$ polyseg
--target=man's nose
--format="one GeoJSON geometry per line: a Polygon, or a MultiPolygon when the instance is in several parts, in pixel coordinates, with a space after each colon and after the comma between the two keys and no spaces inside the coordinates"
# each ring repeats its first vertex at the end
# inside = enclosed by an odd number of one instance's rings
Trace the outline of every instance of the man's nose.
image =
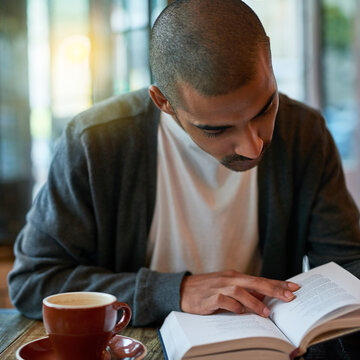
{"type": "Polygon", "coordinates": [[[255,159],[259,157],[263,149],[264,143],[262,139],[259,136],[256,128],[249,124],[246,129],[242,129],[242,131],[237,138],[234,146],[234,150],[237,155],[241,155],[250,159],[255,159]]]}

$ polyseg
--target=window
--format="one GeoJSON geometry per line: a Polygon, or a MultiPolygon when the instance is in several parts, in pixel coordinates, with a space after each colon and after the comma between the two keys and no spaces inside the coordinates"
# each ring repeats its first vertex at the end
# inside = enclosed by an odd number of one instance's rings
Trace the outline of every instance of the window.
{"type": "Polygon", "coordinates": [[[360,84],[360,38],[359,34],[360,24],[360,2],[355,0],[322,0],[320,9],[322,16],[320,24],[321,41],[321,56],[322,102],[322,106],[327,122],[336,142],[343,161],[348,185],[356,201],[360,206],[360,148],[359,144],[360,128],[359,96],[360,84]]]}
{"type": "Polygon", "coordinates": [[[272,0],[271,2],[264,0],[244,0],[258,15],[270,40],[272,54],[273,68],[278,84],[279,91],[299,100],[304,100],[305,96],[304,91],[305,87],[304,78],[304,59],[303,18],[298,14],[302,14],[303,8],[303,0],[272,0]]]}
{"type": "Polygon", "coordinates": [[[9,243],[13,241],[24,221],[25,214],[31,202],[32,179],[31,172],[30,152],[31,142],[29,124],[28,76],[27,43],[26,12],[26,1],[19,1],[1,0],[0,5],[0,192],[1,196],[0,205],[0,244],[9,243]]]}
{"type": "Polygon", "coordinates": [[[335,140],[341,156],[349,189],[356,201],[360,206],[360,146],[358,141],[360,134],[359,96],[360,90],[360,2],[355,0],[322,0],[318,1],[310,0],[274,0],[270,2],[265,0],[244,0],[248,5],[253,8],[263,23],[266,31],[270,37],[275,75],[278,81],[279,90],[296,99],[304,101],[320,110],[324,115],[328,126],[335,140]]]}
{"type": "Polygon", "coordinates": [[[115,94],[141,88],[147,86],[151,83],[151,78],[149,66],[148,50],[149,42],[149,33],[152,25],[160,12],[166,5],[166,1],[158,1],[139,0],[135,1],[127,0],[114,0],[111,9],[111,32],[113,33],[114,69],[113,73],[114,79],[113,90],[115,94]]]}

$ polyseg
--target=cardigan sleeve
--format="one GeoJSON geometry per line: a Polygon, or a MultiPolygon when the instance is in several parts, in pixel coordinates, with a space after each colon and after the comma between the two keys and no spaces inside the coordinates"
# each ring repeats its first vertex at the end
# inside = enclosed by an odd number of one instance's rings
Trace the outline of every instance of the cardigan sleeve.
{"type": "Polygon", "coordinates": [[[333,139],[325,125],[325,121],[321,121],[321,128],[312,148],[312,155],[309,160],[308,171],[310,175],[315,173],[319,174],[318,181],[312,184],[308,181],[308,192],[315,194],[309,220],[308,243],[307,255],[311,266],[316,266],[333,260],[360,278],[360,238],[359,211],[347,189],[345,181],[340,157],[333,139]]]}
{"type": "MultiPolygon", "coordinates": [[[[121,301],[128,303],[133,311],[132,325],[141,326],[160,321],[172,310],[180,310],[180,286],[184,273],[164,274],[151,271],[143,266],[132,267],[122,263],[114,265],[118,259],[131,259],[135,244],[123,239],[121,234],[116,234],[116,224],[112,225],[110,230],[104,225],[105,219],[112,219],[116,206],[108,202],[108,209],[102,206],[97,198],[99,193],[113,193],[105,171],[103,175],[103,184],[94,189],[94,162],[89,158],[83,138],[75,129],[75,123],[71,123],[58,143],[49,173],[48,180],[37,196],[27,218],[27,224],[17,238],[14,249],[16,258],[13,269],[8,277],[10,296],[13,303],[25,316],[38,319],[42,318],[42,298],[54,293],[77,291],[99,291],[113,294],[121,301]]],[[[115,195],[113,203],[117,202],[115,195]]],[[[127,208],[124,203],[121,208],[127,208]]]]}

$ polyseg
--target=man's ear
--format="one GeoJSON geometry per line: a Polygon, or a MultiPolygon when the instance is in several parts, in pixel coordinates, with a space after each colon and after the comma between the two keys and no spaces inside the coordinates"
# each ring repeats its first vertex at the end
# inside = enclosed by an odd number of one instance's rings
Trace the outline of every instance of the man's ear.
{"type": "Polygon", "coordinates": [[[169,102],[156,85],[150,85],[148,89],[150,97],[157,107],[162,111],[170,115],[174,115],[174,112],[169,102]]]}
{"type": "Polygon", "coordinates": [[[270,51],[271,53],[271,41],[269,36],[265,36],[267,37],[268,45],[270,51]]]}

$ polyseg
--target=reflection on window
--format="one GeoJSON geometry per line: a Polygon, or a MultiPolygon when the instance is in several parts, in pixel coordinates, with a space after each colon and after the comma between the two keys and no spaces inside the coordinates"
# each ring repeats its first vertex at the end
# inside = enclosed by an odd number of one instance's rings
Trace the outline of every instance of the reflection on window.
{"type": "Polygon", "coordinates": [[[35,182],[34,195],[41,184],[45,182],[51,156],[52,145],[55,139],[59,136],[69,119],[77,113],[91,106],[91,76],[89,62],[89,56],[91,48],[91,44],[88,34],[88,24],[89,12],[87,0],[54,0],[50,2],[46,0],[28,0],[27,5],[28,35],[30,108],[30,121],[32,141],[32,163],[35,182]]]}
{"type": "Polygon", "coordinates": [[[0,199],[0,244],[11,244],[25,222],[25,214],[31,202],[31,194],[32,184],[30,154],[31,142],[29,120],[28,63],[27,50],[26,1],[1,0],[0,11],[0,199]]]}
{"type": "Polygon", "coordinates": [[[49,165],[51,156],[50,152],[52,127],[51,110],[50,71],[50,58],[49,35],[48,9],[46,0],[28,0],[27,7],[28,39],[29,79],[30,120],[32,144],[31,157],[32,161],[33,175],[35,182],[34,194],[37,190],[39,185],[45,182],[47,174],[47,169],[49,165]]]}
{"type": "Polygon", "coordinates": [[[258,16],[263,24],[266,32],[270,39],[270,43],[272,52],[273,68],[278,84],[279,91],[299,100],[304,100],[304,87],[303,46],[303,18],[298,14],[302,14],[302,0],[272,0],[271,2],[266,0],[244,0],[255,12],[258,16]]]}
{"type": "Polygon", "coordinates": [[[149,42],[149,32],[152,25],[158,15],[166,5],[166,0],[159,1],[139,0],[114,0],[111,12],[111,30],[114,35],[114,78],[113,89],[116,94],[138,89],[147,86],[151,83],[151,76],[149,66],[148,50],[149,42]]]}
{"type": "Polygon", "coordinates": [[[350,191],[358,205],[360,205],[360,163],[359,159],[360,149],[358,138],[360,133],[358,96],[360,73],[360,52],[359,18],[360,4],[359,0],[322,0],[318,1],[290,0],[244,0],[255,11],[263,23],[266,31],[270,37],[274,71],[278,82],[279,90],[297,99],[307,101],[322,111],[339,150],[344,165],[346,181],[350,191]]]}
{"type": "Polygon", "coordinates": [[[148,53],[148,43],[149,35],[147,29],[138,29],[116,34],[115,39],[114,53],[115,59],[114,84],[114,93],[116,94],[137,89],[149,85],[151,81],[150,76],[148,53]]]}
{"type": "MultiPolygon", "coordinates": [[[[46,179],[54,142],[60,135],[68,121],[76,114],[90,107],[94,101],[98,101],[115,94],[127,92],[147,86],[151,83],[148,54],[149,34],[151,26],[159,14],[167,4],[167,0],[105,0],[101,1],[77,0],[27,0],[27,9],[30,101],[30,120],[32,143],[32,164],[35,181],[34,195],[46,179]]],[[[0,124],[3,127],[13,123],[11,111],[4,120],[0,124]]],[[[15,161],[7,161],[6,174],[11,175],[11,165],[15,161]]],[[[7,140],[3,140],[0,144],[4,151],[9,148],[7,140]]],[[[5,158],[11,160],[10,155],[5,158]]]]}
{"type": "Polygon", "coordinates": [[[356,1],[352,0],[322,0],[322,29],[323,47],[322,51],[323,87],[323,106],[328,125],[334,137],[345,165],[350,166],[355,160],[355,136],[357,125],[356,78],[355,43],[355,25],[356,1]]]}

